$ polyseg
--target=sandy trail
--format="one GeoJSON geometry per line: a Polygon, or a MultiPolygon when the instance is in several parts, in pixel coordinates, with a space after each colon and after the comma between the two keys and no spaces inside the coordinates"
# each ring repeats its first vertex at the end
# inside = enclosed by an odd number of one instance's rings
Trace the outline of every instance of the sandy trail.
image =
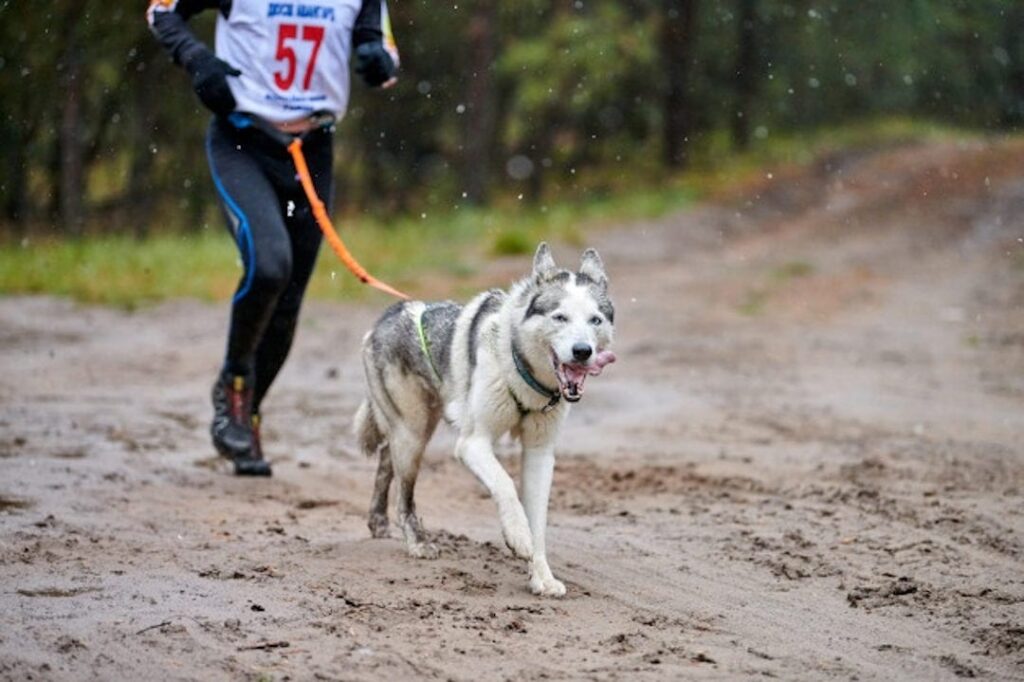
{"type": "MultiPolygon", "coordinates": [[[[619,362],[591,383],[561,442],[549,538],[553,569],[570,587],[565,600],[537,600],[526,591],[525,568],[503,548],[492,504],[469,474],[450,458],[451,433],[439,434],[428,453],[418,492],[419,510],[444,551],[434,563],[407,558],[398,539],[371,541],[364,523],[374,465],[356,456],[348,427],[363,384],[355,349],[381,306],[309,305],[293,355],[266,407],[268,450],[276,466],[273,480],[239,480],[223,474],[207,443],[207,391],[222,345],[223,308],[181,300],[130,314],[42,298],[0,299],[0,679],[398,679],[616,679],[777,677],[787,679],[1024,679],[1024,149],[1021,141],[960,144],[939,143],[831,157],[808,169],[784,169],[732,196],[655,223],[602,232],[593,239],[610,269],[617,306],[619,362]]],[[[524,259],[492,265],[486,283],[504,285],[528,265],[524,259]]],[[[504,462],[514,471],[518,461],[509,447],[504,462]]]]}

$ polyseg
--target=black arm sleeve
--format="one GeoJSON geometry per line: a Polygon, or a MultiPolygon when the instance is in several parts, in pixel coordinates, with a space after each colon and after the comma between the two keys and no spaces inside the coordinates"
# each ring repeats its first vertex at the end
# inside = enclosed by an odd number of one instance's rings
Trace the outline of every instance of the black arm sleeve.
{"type": "Polygon", "coordinates": [[[352,45],[354,49],[362,44],[373,42],[379,42],[383,40],[381,0],[363,0],[361,8],[354,25],[352,40],[352,45]]]}
{"type": "Polygon", "coordinates": [[[185,65],[199,53],[208,52],[209,48],[199,40],[189,28],[186,22],[195,14],[206,9],[218,9],[226,17],[230,12],[231,0],[152,0],[147,13],[147,19],[151,30],[175,63],[185,65]]]}

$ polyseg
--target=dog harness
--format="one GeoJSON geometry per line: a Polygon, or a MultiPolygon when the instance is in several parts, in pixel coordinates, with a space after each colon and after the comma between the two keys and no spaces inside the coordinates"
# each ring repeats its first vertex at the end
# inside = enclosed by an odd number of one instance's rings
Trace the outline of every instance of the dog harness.
{"type": "Polygon", "coordinates": [[[426,306],[422,306],[418,311],[415,318],[415,323],[418,336],[422,350],[439,385],[443,382],[441,375],[434,362],[430,350],[430,344],[423,327],[423,316],[426,311],[426,306]]]}

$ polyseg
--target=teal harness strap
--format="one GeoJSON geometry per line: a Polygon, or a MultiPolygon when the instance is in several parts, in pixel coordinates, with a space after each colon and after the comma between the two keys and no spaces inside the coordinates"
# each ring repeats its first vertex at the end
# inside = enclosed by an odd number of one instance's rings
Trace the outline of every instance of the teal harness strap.
{"type": "Polygon", "coordinates": [[[415,320],[416,327],[421,348],[429,364],[439,385],[444,382],[432,358],[430,351],[430,345],[423,326],[422,317],[426,310],[425,305],[417,314],[415,320]]]}

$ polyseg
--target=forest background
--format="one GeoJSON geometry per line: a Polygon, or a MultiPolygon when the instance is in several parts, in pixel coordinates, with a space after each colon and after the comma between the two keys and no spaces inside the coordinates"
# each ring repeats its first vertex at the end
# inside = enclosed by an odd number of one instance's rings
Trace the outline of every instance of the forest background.
{"type": "MultiPolygon", "coordinates": [[[[336,223],[368,226],[361,247],[378,253],[386,239],[398,264],[420,252],[424,235],[435,241],[477,240],[496,253],[527,251],[539,234],[570,234],[580,219],[638,217],[677,207],[734,170],[800,159],[825,145],[878,144],[936,129],[1013,132],[1024,122],[1024,3],[1007,0],[926,0],[845,2],[810,0],[689,0],[461,1],[395,0],[390,11],[403,62],[398,87],[373,92],[358,82],[336,146],[336,223]]],[[[186,74],[171,64],[146,26],[143,3],[62,0],[39,6],[13,0],[0,3],[0,259],[5,264],[0,291],[46,290],[59,257],[51,242],[75,242],[69,262],[89,260],[80,239],[194,235],[223,230],[201,143],[210,117],[191,92],[186,74]],[[25,251],[45,243],[50,248],[42,265],[25,251]]],[[[211,41],[215,12],[205,12],[192,21],[197,34],[211,41]]],[[[231,288],[230,279],[198,293],[218,296],[231,288]]]]}

